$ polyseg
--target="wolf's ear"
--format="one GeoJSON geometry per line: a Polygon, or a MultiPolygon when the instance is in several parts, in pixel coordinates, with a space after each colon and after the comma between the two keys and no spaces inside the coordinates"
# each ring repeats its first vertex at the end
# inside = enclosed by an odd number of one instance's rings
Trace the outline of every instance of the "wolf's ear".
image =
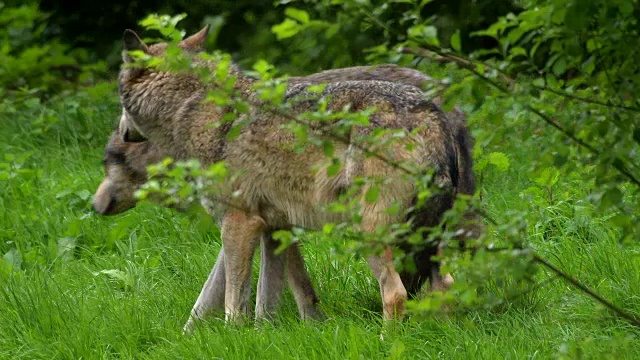
{"type": "Polygon", "coordinates": [[[146,140],[143,134],[137,130],[126,118],[126,113],[123,112],[120,123],[118,125],[117,133],[121,134],[120,140],[124,143],[131,143],[142,142],[146,140]]]}
{"type": "Polygon", "coordinates": [[[126,53],[129,51],[136,50],[140,50],[144,52],[148,52],[148,47],[139,37],[133,30],[127,29],[123,35],[123,44],[124,50],[123,55],[123,59],[125,63],[130,63],[134,60],[126,53]]]}
{"type": "Polygon", "coordinates": [[[205,25],[200,31],[193,35],[185,39],[180,42],[180,46],[186,49],[195,50],[203,48],[208,34],[209,29],[209,25],[205,25]]]}
{"type": "Polygon", "coordinates": [[[123,139],[123,142],[128,143],[137,143],[146,141],[146,139],[142,134],[137,131],[132,129],[126,128],[124,131],[122,139],[123,139]]]}

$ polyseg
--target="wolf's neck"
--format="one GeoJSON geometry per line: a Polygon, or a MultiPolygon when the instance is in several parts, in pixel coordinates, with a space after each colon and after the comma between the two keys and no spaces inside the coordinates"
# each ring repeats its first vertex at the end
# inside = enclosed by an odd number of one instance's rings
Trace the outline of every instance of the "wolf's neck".
{"type": "MultiPolygon", "coordinates": [[[[169,118],[163,120],[163,124],[168,124],[171,128],[165,130],[165,134],[171,134],[175,144],[171,147],[176,150],[175,157],[181,159],[196,158],[204,164],[210,164],[222,160],[224,146],[227,135],[234,123],[222,119],[226,112],[233,111],[231,106],[220,106],[206,99],[208,91],[214,89],[219,85],[215,82],[203,83],[193,78],[186,81],[173,76],[174,84],[168,88],[175,86],[183,89],[174,93],[186,94],[182,97],[175,97],[164,89],[159,89],[158,93],[160,102],[167,104],[177,104],[176,108],[168,112],[169,118]]],[[[252,84],[255,80],[243,74],[241,70],[233,63],[229,69],[228,76],[236,79],[231,94],[223,95],[247,100],[253,96],[252,84]]]]}
{"type": "MultiPolygon", "coordinates": [[[[180,110],[174,114],[174,123],[189,120],[189,132],[181,142],[184,146],[184,151],[181,157],[194,157],[198,159],[204,164],[210,164],[222,160],[227,136],[234,123],[225,119],[223,115],[234,110],[232,105],[219,106],[213,102],[205,100],[208,90],[213,90],[220,85],[214,81],[204,84],[200,83],[201,88],[196,95],[184,100],[180,110]]],[[[253,97],[252,85],[255,80],[245,75],[234,63],[230,65],[228,76],[235,78],[234,85],[231,93],[221,95],[241,100],[248,100],[253,97]]],[[[176,134],[177,138],[186,134],[176,134]]]]}
{"type": "MultiPolygon", "coordinates": [[[[121,93],[123,104],[132,117],[136,125],[150,141],[177,159],[197,158],[204,163],[211,163],[221,160],[222,145],[232,124],[222,121],[223,115],[230,107],[220,107],[211,102],[204,102],[208,91],[216,86],[214,82],[204,83],[192,75],[179,75],[160,72],[147,74],[142,81],[133,84],[121,93]]],[[[238,96],[248,100],[252,95],[251,84],[255,81],[244,75],[237,66],[231,65],[229,75],[236,78],[231,96],[238,96]]]]}
{"type": "Polygon", "coordinates": [[[234,89],[237,93],[237,94],[245,99],[253,94],[252,87],[256,80],[252,78],[245,75],[237,65],[231,64],[229,71],[229,75],[236,78],[234,85],[234,89]]]}

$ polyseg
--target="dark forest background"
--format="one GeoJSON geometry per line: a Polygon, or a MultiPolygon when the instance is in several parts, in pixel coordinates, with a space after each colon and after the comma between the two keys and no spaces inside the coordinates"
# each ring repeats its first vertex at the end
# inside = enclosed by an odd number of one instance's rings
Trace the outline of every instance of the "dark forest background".
{"type": "MultiPolygon", "coordinates": [[[[120,64],[121,38],[124,29],[131,28],[148,37],[156,35],[151,32],[143,32],[139,22],[149,14],[188,14],[179,26],[189,33],[199,30],[204,24],[210,24],[214,35],[209,38],[209,49],[219,49],[229,53],[242,65],[249,65],[260,59],[270,62],[284,72],[298,74],[326,69],[367,63],[367,49],[377,46],[384,40],[388,48],[406,39],[407,29],[414,24],[404,13],[416,6],[410,2],[370,2],[292,1],[260,1],[240,0],[232,1],[174,0],[116,1],[104,2],[59,0],[25,1],[10,0],[4,2],[0,17],[0,35],[9,46],[2,55],[5,69],[0,74],[0,83],[9,91],[26,86],[49,92],[56,92],[66,87],[93,81],[101,77],[110,77],[120,64]],[[286,19],[285,8],[292,5],[308,13],[310,19],[322,19],[323,23],[307,27],[302,35],[280,40],[271,28],[286,19]],[[334,25],[333,30],[327,29],[327,24],[334,25]]],[[[515,1],[499,0],[476,1],[472,0],[435,0],[426,3],[419,12],[424,19],[431,19],[443,44],[447,45],[454,31],[460,30],[461,50],[466,53],[496,47],[497,41],[489,37],[469,37],[472,32],[486,28],[507,13],[517,13],[522,10],[515,1]]]]}

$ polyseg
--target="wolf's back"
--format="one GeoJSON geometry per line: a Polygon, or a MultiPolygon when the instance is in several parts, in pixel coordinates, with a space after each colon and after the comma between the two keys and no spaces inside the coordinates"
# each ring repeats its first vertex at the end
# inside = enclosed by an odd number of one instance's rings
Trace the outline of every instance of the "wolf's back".
{"type": "Polygon", "coordinates": [[[291,77],[288,79],[289,83],[318,83],[323,82],[327,83],[331,82],[357,80],[369,80],[388,81],[401,83],[418,87],[422,87],[434,80],[420,71],[414,69],[402,67],[394,64],[379,64],[381,65],[362,66],[358,66],[346,68],[326,70],[313,74],[302,77],[291,77]]]}

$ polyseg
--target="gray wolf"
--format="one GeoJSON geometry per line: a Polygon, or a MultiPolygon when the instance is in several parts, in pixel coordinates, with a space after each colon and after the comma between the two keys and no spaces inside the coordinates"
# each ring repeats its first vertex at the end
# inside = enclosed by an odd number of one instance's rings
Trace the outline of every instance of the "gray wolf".
{"type": "MultiPolygon", "coordinates": [[[[123,143],[121,139],[120,129],[116,129],[110,137],[105,150],[103,164],[106,177],[99,186],[94,197],[93,207],[96,212],[102,215],[114,215],[125,211],[135,206],[136,202],[134,194],[148,179],[146,167],[162,160],[167,154],[148,141],[123,143]]],[[[286,249],[282,256],[274,254],[279,243],[269,237],[261,240],[262,257],[256,308],[256,316],[261,317],[274,311],[279,303],[284,284],[285,266],[288,282],[294,295],[302,319],[321,319],[325,316],[317,307],[318,300],[307,271],[298,244],[294,244],[286,249]]],[[[207,314],[224,308],[225,275],[224,262],[224,250],[221,249],[216,262],[191,312],[190,318],[185,327],[185,331],[190,331],[194,326],[196,320],[204,318],[207,314]]],[[[249,287],[244,297],[249,298],[251,293],[249,287]]]]}
{"type": "MultiPolygon", "coordinates": [[[[134,142],[121,142],[121,129],[116,129],[111,136],[105,151],[104,165],[106,177],[99,187],[94,197],[94,209],[103,216],[119,213],[135,206],[136,200],[133,194],[147,179],[145,167],[159,161],[167,155],[148,141],[134,142]]],[[[350,80],[379,80],[403,83],[420,87],[427,85],[433,80],[420,71],[391,64],[383,64],[372,66],[361,66],[339,69],[333,69],[302,77],[291,77],[286,80],[291,84],[304,83],[323,83],[350,80]]],[[[464,114],[457,108],[452,112],[446,114],[452,126],[458,151],[458,192],[472,195],[475,190],[473,175],[471,168],[471,137],[465,123],[464,114]]],[[[204,317],[206,313],[222,309],[224,302],[224,249],[221,248],[218,259],[191,312],[191,317],[184,329],[190,329],[196,320],[204,317]]],[[[282,276],[278,277],[277,272],[285,267],[282,257],[275,257],[265,252],[264,247],[274,244],[265,242],[273,239],[263,239],[263,256],[272,257],[271,262],[263,258],[258,292],[264,294],[260,298],[267,299],[264,304],[257,304],[256,314],[262,311],[268,312],[276,308],[279,298],[276,290],[282,287],[282,276]],[[265,278],[277,283],[268,287],[275,290],[272,294],[266,291],[265,278]]],[[[297,256],[295,250],[290,255],[293,259],[289,261],[289,274],[301,274],[301,279],[297,283],[289,277],[289,282],[303,305],[298,306],[303,318],[323,318],[321,312],[313,307],[317,300],[303,265],[302,258],[297,256]]],[[[418,266],[418,271],[414,272],[405,271],[401,272],[401,278],[410,295],[415,294],[426,280],[432,276],[429,266],[434,251],[416,251],[414,261],[418,266]]],[[[445,284],[433,284],[432,288],[437,289],[449,284],[452,280],[448,275],[444,277],[445,284]]],[[[438,105],[441,100],[435,97],[434,102],[438,105]]]]}
{"type": "MultiPolygon", "coordinates": [[[[456,152],[453,135],[444,115],[435,104],[425,99],[421,90],[413,86],[381,81],[341,81],[328,84],[321,95],[330,96],[329,110],[339,111],[349,104],[354,111],[376,106],[377,111],[371,118],[374,126],[404,131],[406,136],[386,149],[387,160],[367,156],[358,147],[338,142],[332,136],[324,137],[320,127],[312,128],[318,137],[331,141],[336,154],[346,163],[336,176],[330,178],[325,171],[312,171],[311,167],[325,169],[329,166],[322,150],[311,146],[300,154],[290,150],[294,140],[289,132],[281,128],[291,119],[256,106],[255,97],[250,89],[251,81],[236,70],[236,88],[253,104],[243,121],[249,119],[236,138],[227,140],[228,126],[210,127],[210,123],[223,117],[226,109],[202,101],[208,88],[217,84],[205,84],[193,75],[162,72],[152,68],[124,67],[119,74],[119,91],[123,109],[123,121],[128,131],[137,132],[178,159],[197,158],[203,163],[226,162],[233,173],[233,182],[226,184],[228,192],[224,203],[220,202],[222,239],[225,250],[225,313],[228,320],[239,319],[246,311],[246,299],[243,295],[249,285],[251,257],[260,238],[276,229],[287,229],[293,226],[316,228],[333,218],[319,206],[335,200],[338,195],[358,177],[383,179],[379,186],[381,195],[375,205],[360,199],[361,232],[374,235],[378,229],[402,221],[416,201],[415,185],[391,162],[410,163],[422,172],[433,171],[433,180],[440,190],[429,198],[428,205],[410,212],[414,226],[437,227],[441,215],[452,206],[457,182],[456,152]],[[404,211],[395,214],[383,210],[398,204],[404,211]]],[[[385,319],[401,317],[408,294],[394,266],[392,247],[388,245],[381,254],[371,255],[366,260],[379,283],[385,319]]],[[[313,109],[315,95],[307,93],[305,85],[291,85],[287,91],[287,98],[298,100],[292,104],[293,113],[298,114],[313,109]]],[[[133,31],[126,31],[124,37],[125,50],[140,50],[152,56],[162,56],[166,44],[145,45],[133,31]]],[[[199,51],[207,33],[206,29],[182,41],[180,45],[186,52],[194,54],[199,51]]],[[[350,138],[357,139],[372,130],[371,126],[352,129],[350,138]]],[[[197,66],[216,67],[213,63],[201,62],[197,66]]],[[[133,60],[125,53],[123,57],[128,64],[133,60]]]]}

